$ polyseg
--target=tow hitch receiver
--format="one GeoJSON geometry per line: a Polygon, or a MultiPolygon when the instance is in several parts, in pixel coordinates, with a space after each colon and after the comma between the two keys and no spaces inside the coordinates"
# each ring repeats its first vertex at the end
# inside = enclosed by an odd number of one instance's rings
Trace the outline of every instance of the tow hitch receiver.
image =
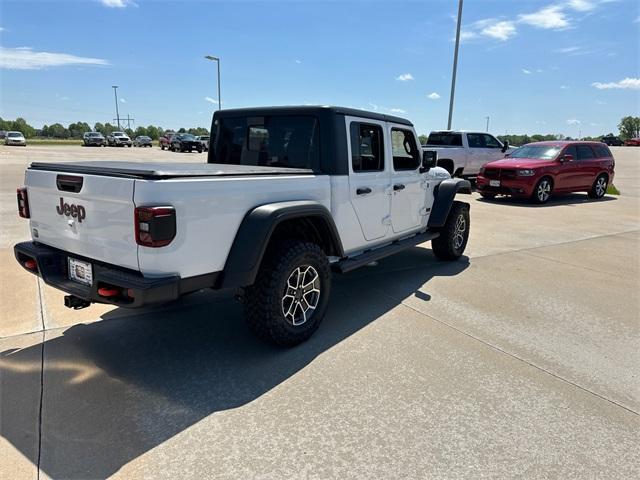
{"type": "Polygon", "coordinates": [[[75,296],[73,295],[66,295],[64,298],[64,303],[67,308],[72,308],[76,310],[88,307],[91,305],[91,302],[75,296]]]}

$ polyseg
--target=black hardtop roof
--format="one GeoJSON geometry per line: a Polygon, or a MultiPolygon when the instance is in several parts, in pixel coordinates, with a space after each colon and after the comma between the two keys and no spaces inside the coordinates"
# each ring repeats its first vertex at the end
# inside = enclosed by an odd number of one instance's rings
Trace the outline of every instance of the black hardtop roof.
{"type": "Polygon", "coordinates": [[[226,109],[216,112],[215,115],[224,117],[241,116],[289,115],[316,115],[329,113],[352,116],[413,126],[412,122],[404,118],[358,109],[336,106],[307,105],[303,106],[273,106],[226,109]]]}

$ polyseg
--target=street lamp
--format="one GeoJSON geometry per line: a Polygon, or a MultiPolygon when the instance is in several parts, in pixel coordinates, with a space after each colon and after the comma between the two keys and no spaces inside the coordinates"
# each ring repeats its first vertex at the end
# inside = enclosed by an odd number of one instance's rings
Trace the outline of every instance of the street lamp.
{"type": "Polygon", "coordinates": [[[486,131],[488,134],[489,130],[489,125],[490,117],[488,116],[484,117],[486,118],[486,131]]]}
{"type": "Polygon", "coordinates": [[[461,25],[463,2],[463,0],[459,0],[457,23],[456,37],[454,53],[454,57],[451,88],[450,101],[448,119],[448,125],[447,129],[451,131],[454,99],[457,70],[458,55],[459,47],[461,25]]]}
{"type": "Polygon", "coordinates": [[[116,111],[116,119],[118,127],[118,131],[119,130],[121,129],[120,124],[119,112],[118,107],[117,90],[118,86],[112,86],[112,87],[114,90],[115,103],[116,111]]]}
{"type": "Polygon", "coordinates": [[[217,62],[217,76],[218,98],[218,110],[221,110],[221,102],[220,81],[220,59],[217,57],[211,55],[207,55],[203,58],[213,61],[217,62]]]}

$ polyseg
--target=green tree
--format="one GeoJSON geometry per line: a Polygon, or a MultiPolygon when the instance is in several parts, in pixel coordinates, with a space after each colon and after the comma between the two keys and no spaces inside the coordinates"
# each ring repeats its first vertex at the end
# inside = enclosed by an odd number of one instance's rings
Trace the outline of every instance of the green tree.
{"type": "Polygon", "coordinates": [[[69,130],[59,123],[55,123],[48,127],[48,136],[55,138],[60,138],[64,139],[69,138],[70,134],[69,130]]]}
{"type": "Polygon", "coordinates": [[[622,118],[618,126],[620,133],[620,137],[625,140],[632,138],[640,137],[640,117],[627,116],[622,118]]]}
{"type": "Polygon", "coordinates": [[[421,145],[427,145],[428,135],[424,135],[419,135],[419,141],[421,145]]]}
{"type": "Polygon", "coordinates": [[[29,125],[24,118],[20,117],[13,121],[11,126],[11,130],[20,131],[26,138],[30,138],[35,136],[35,128],[29,125]]]}

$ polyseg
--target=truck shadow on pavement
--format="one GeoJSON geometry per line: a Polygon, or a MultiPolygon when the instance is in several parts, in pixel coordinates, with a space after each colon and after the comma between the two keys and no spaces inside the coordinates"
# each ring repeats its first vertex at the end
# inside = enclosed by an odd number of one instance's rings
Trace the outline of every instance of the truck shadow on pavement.
{"type": "Polygon", "coordinates": [[[194,302],[190,298],[168,308],[116,318],[106,315],[102,321],[74,326],[60,333],[48,332],[46,341],[20,350],[10,349],[0,354],[0,434],[51,478],[107,478],[128,463],[214,413],[247,405],[294,375],[321,354],[378,319],[412,294],[428,302],[430,297],[419,289],[433,277],[457,275],[469,266],[467,257],[451,263],[438,262],[429,249],[413,248],[380,262],[377,267],[363,269],[344,276],[335,275],[329,311],[321,327],[309,341],[293,349],[281,349],[264,344],[254,338],[242,322],[242,306],[228,295],[209,293],[213,303],[194,302]],[[44,355],[41,436],[41,449],[38,453],[38,417],[41,378],[40,367],[42,351],[44,355]],[[393,282],[393,296],[383,293],[388,282],[393,282]]]}

